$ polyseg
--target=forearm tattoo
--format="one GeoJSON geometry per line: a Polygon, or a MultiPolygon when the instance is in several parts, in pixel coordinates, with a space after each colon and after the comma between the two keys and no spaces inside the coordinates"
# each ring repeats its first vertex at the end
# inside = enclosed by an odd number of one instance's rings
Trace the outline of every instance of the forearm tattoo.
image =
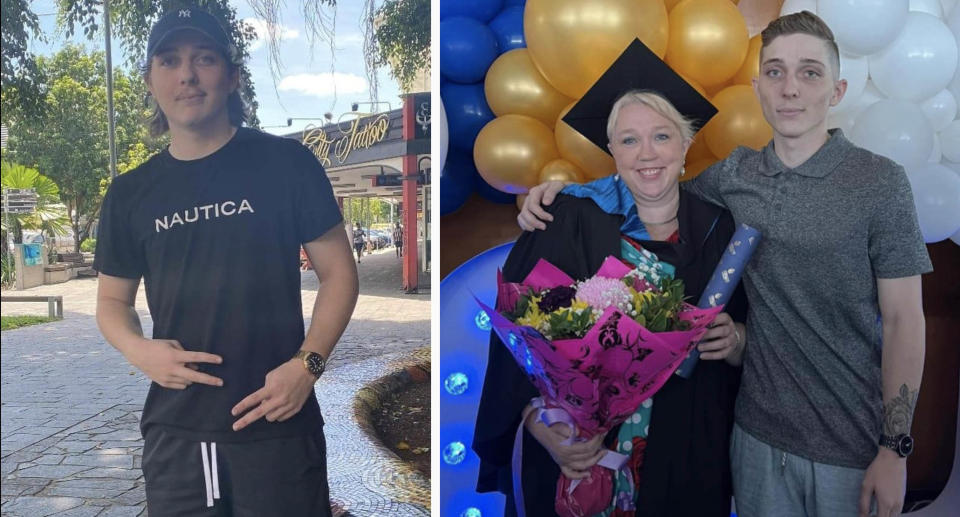
{"type": "Polygon", "coordinates": [[[899,388],[899,393],[884,404],[883,427],[883,434],[889,436],[896,436],[902,434],[909,434],[916,402],[918,395],[918,390],[911,391],[905,383],[899,388]]]}

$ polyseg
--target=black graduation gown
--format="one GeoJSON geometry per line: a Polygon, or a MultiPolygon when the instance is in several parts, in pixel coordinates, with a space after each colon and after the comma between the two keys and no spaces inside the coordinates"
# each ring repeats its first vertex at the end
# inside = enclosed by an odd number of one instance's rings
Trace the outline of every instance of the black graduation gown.
{"type": "MultiPolygon", "coordinates": [[[[638,516],[728,516],[732,489],[728,449],[733,420],[734,401],[739,382],[739,370],[722,361],[701,361],[689,380],[674,375],[655,395],[639,493],[638,516]]],[[[620,228],[622,216],[605,213],[591,200],[562,195],[548,208],[555,218],[544,231],[522,233],[503,267],[505,281],[521,282],[541,257],[578,280],[594,275],[607,255],[620,256],[620,228]]],[[[477,488],[479,492],[500,491],[508,496],[504,515],[515,515],[510,464],[513,442],[522,409],[538,393],[495,333],[491,333],[488,364],[477,418],[473,447],[481,459],[477,488]]],[[[641,241],[642,245],[676,267],[676,275],[685,281],[686,296],[696,303],[735,229],[730,213],[681,190],[679,211],[680,243],[641,241]]],[[[524,430],[522,478],[527,516],[552,516],[559,468],[542,446],[524,430]]],[[[725,310],[740,322],[745,321],[746,300],[741,286],[725,310]]]]}

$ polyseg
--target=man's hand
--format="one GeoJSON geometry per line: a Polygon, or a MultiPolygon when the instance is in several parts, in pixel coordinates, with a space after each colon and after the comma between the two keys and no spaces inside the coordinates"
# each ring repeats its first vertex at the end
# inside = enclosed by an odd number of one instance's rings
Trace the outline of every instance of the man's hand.
{"type": "Polygon", "coordinates": [[[891,450],[881,446],[877,455],[866,471],[860,494],[859,515],[865,517],[869,515],[872,497],[875,496],[877,501],[877,517],[895,517],[900,515],[903,507],[906,482],[906,460],[891,450]]]}
{"type": "Polygon", "coordinates": [[[264,387],[249,395],[232,408],[231,413],[235,417],[247,412],[244,416],[234,423],[233,430],[238,431],[255,421],[264,417],[270,422],[287,420],[299,412],[313,389],[316,378],[306,370],[300,359],[291,359],[273,370],[266,375],[264,387]]]}
{"type": "Polygon", "coordinates": [[[179,342],[175,340],[157,339],[149,339],[143,338],[141,343],[129,348],[127,360],[153,381],[165,388],[174,389],[184,389],[192,383],[199,383],[214,386],[222,386],[224,382],[220,378],[197,371],[197,363],[221,364],[222,360],[221,356],[203,352],[185,351],[179,342]]]}
{"type": "Polygon", "coordinates": [[[701,359],[708,360],[725,360],[733,366],[740,366],[745,343],[745,325],[734,322],[729,314],[720,312],[709,326],[709,330],[704,334],[698,347],[701,359]]]}
{"type": "Polygon", "coordinates": [[[548,427],[536,418],[536,411],[529,413],[525,423],[527,429],[541,444],[549,453],[560,468],[562,473],[570,479],[583,479],[588,477],[590,469],[602,458],[606,451],[602,443],[604,435],[600,434],[586,441],[566,445],[561,444],[571,435],[568,425],[557,423],[548,427]]]}
{"type": "Polygon", "coordinates": [[[546,225],[544,221],[548,222],[553,220],[553,216],[544,210],[540,205],[548,206],[555,200],[556,196],[564,187],[566,183],[559,181],[549,181],[531,188],[524,202],[522,210],[517,219],[520,227],[526,231],[542,230],[546,229],[546,225]]]}

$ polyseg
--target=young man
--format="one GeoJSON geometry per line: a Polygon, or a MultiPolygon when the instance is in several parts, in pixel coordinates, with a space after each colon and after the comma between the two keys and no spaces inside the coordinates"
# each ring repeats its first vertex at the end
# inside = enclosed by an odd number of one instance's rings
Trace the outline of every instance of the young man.
{"type": "Polygon", "coordinates": [[[396,221],[395,226],[393,233],[393,238],[396,250],[397,257],[403,257],[403,229],[400,223],[396,221]]]}
{"type": "MultiPolygon", "coordinates": [[[[775,132],[772,142],[759,152],[742,147],[686,185],[689,190],[731,211],[737,221],[759,228],[764,237],[743,278],[750,303],[747,329],[750,345],[746,351],[731,452],[736,504],[739,516],[866,516],[874,505],[881,516],[899,515],[904,501],[907,456],[914,446],[909,431],[922,373],[925,339],[920,275],[932,270],[919,228],[908,180],[901,165],[852,145],[839,130],[827,130],[827,111],[842,99],[847,83],[839,78],[839,53],[830,29],[812,13],[802,12],[777,19],[763,31],[760,74],[753,84],[765,117],[775,132]]],[[[530,195],[518,220],[527,231],[543,225],[536,218],[551,219],[539,206],[540,189],[530,195]]],[[[543,197],[548,204],[559,189],[555,184],[543,197]]]]}
{"type": "Polygon", "coordinates": [[[357,257],[357,264],[360,264],[364,249],[366,245],[366,233],[361,226],[359,221],[354,224],[353,235],[353,244],[357,257]]]}
{"type": "Polygon", "coordinates": [[[330,515],[323,422],[313,387],[352,313],[358,294],[357,274],[330,184],[316,158],[299,143],[241,127],[245,113],[238,93],[239,73],[227,34],[213,16],[197,9],[180,9],[163,16],[150,32],[144,78],[157,109],[150,128],[156,135],[169,129],[171,146],[136,169],[113,180],[103,204],[95,266],[100,273],[96,319],[105,338],[152,381],[140,423],[144,438],[143,467],[150,515],[330,515]],[[300,293],[299,250],[302,244],[320,281],[309,330],[305,336],[300,293]],[[133,304],[142,277],[153,322],[153,339],[144,336],[133,304]]]}

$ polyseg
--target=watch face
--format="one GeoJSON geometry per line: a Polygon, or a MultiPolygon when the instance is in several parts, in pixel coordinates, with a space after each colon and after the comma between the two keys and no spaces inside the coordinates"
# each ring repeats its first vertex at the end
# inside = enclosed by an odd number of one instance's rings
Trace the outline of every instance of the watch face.
{"type": "Polygon", "coordinates": [[[323,372],[324,364],[323,358],[318,354],[312,353],[307,356],[306,360],[306,364],[310,372],[315,375],[319,375],[323,372]]]}
{"type": "Polygon", "coordinates": [[[900,438],[898,445],[899,452],[902,457],[908,456],[912,451],[914,447],[914,440],[909,436],[905,435],[900,438]]]}

